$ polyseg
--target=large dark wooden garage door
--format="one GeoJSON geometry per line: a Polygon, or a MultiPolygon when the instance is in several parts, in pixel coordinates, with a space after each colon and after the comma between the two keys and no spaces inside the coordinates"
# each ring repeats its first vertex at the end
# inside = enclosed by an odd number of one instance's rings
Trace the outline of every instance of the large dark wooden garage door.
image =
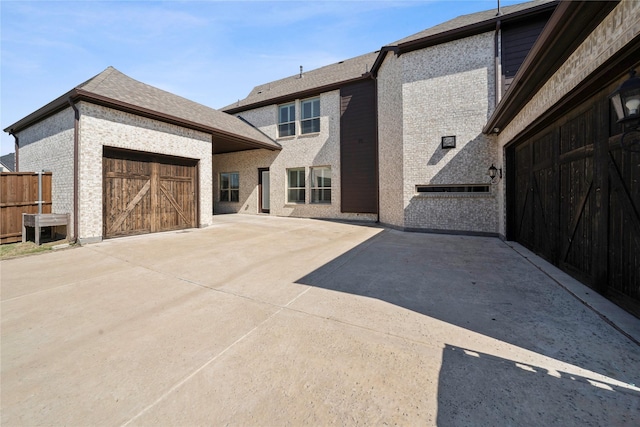
{"type": "MultiPolygon", "coordinates": [[[[561,118],[533,137],[507,149],[508,168],[513,171],[507,180],[508,208],[508,238],[519,242],[640,317],[640,153],[623,149],[620,145],[620,129],[612,117],[608,98],[601,96],[561,118]]],[[[640,143],[633,148],[640,150],[640,143]]]]}
{"type": "Polygon", "coordinates": [[[105,148],[103,162],[103,235],[105,238],[197,227],[197,161],[188,159],[177,158],[105,148]]]}

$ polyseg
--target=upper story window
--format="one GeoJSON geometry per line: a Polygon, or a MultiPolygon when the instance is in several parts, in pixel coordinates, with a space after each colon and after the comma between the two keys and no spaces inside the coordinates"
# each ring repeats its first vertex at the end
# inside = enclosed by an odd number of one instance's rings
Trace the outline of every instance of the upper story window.
{"type": "Polygon", "coordinates": [[[220,202],[239,202],[239,173],[234,172],[232,173],[220,173],[220,202]]]}
{"type": "Polygon", "coordinates": [[[320,100],[321,99],[317,98],[310,99],[301,101],[301,134],[315,133],[320,132],[320,100]]]}
{"type": "Polygon", "coordinates": [[[279,106],[278,123],[278,129],[279,137],[283,137],[295,135],[295,103],[288,104],[279,106]]]}

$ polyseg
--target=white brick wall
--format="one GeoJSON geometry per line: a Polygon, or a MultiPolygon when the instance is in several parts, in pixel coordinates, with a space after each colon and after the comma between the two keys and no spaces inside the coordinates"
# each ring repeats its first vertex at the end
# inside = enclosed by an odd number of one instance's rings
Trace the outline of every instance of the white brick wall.
{"type": "Polygon", "coordinates": [[[74,111],[69,107],[18,133],[20,146],[19,151],[19,171],[24,172],[37,172],[44,169],[52,171],[52,213],[69,213],[71,217],[68,232],[69,236],[74,236],[73,223],[73,193],[74,177],[73,162],[74,140],[74,111]]]}
{"type": "MultiPolygon", "coordinates": [[[[214,189],[216,203],[215,212],[237,212],[254,214],[258,212],[257,200],[258,167],[270,167],[271,205],[270,214],[280,216],[308,217],[375,221],[376,215],[366,214],[340,213],[340,91],[336,90],[320,94],[321,131],[317,134],[299,135],[283,138],[277,138],[277,104],[239,113],[240,115],[270,137],[278,141],[283,147],[282,151],[269,153],[264,150],[233,153],[214,156],[214,171],[216,182],[214,189]],[[332,171],[332,203],[328,205],[310,203],[310,169],[314,166],[330,166],[332,171]],[[286,169],[306,167],[306,204],[289,204],[286,200],[286,169]],[[219,172],[240,172],[240,203],[219,203],[219,186],[217,182],[219,172]]],[[[296,118],[300,117],[299,101],[296,103],[296,118]]]]}
{"type": "Polygon", "coordinates": [[[388,53],[382,66],[379,71],[377,83],[378,95],[378,139],[379,161],[380,201],[380,221],[384,224],[400,227],[404,227],[403,158],[403,142],[402,138],[403,130],[402,88],[401,61],[394,54],[388,53]]]}
{"type": "Polygon", "coordinates": [[[212,211],[212,154],[211,135],[139,116],[84,102],[77,105],[81,112],[80,127],[79,194],[79,236],[82,241],[93,241],[102,239],[102,165],[103,147],[107,146],[194,159],[198,159],[199,193],[199,214],[201,227],[209,225],[212,211]]]}
{"type": "Polygon", "coordinates": [[[257,214],[259,209],[258,202],[259,202],[257,189],[258,183],[258,168],[268,168],[273,162],[279,152],[260,149],[240,152],[213,155],[213,186],[214,214],[235,213],[257,214]],[[238,172],[240,181],[239,198],[240,202],[236,203],[228,202],[220,202],[220,188],[219,177],[221,172],[238,172]]]}
{"type": "Polygon", "coordinates": [[[487,169],[497,158],[495,142],[482,134],[482,129],[495,105],[494,32],[490,32],[403,54],[399,57],[385,60],[378,77],[379,103],[381,180],[381,221],[398,226],[394,208],[385,199],[394,197],[394,180],[401,177],[403,217],[400,224],[403,228],[497,233],[497,202],[494,188],[486,195],[417,195],[415,185],[463,185],[488,183],[487,169]],[[441,136],[456,136],[456,149],[441,149],[441,136]],[[399,107],[397,97],[398,73],[401,77],[401,103],[399,107]],[[397,165],[397,148],[402,145],[402,168],[397,165]],[[402,123],[400,129],[393,123],[402,123]],[[401,131],[401,145],[398,140],[401,131]]]}

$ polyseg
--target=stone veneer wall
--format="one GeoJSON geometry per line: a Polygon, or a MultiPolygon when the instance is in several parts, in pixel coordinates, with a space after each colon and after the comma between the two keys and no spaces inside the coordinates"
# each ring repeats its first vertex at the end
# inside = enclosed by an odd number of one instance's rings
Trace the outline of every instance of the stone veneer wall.
{"type": "Polygon", "coordinates": [[[74,182],[74,114],[73,110],[69,107],[18,133],[20,145],[19,152],[19,172],[37,172],[44,169],[52,172],[52,213],[70,213],[70,220],[68,231],[69,237],[76,236],[73,228],[74,220],[73,190],[74,182]]]}
{"type": "Polygon", "coordinates": [[[494,31],[485,33],[403,54],[399,59],[402,64],[402,89],[403,159],[404,227],[408,229],[420,229],[494,234],[498,231],[496,190],[492,185],[488,194],[417,194],[415,185],[451,185],[488,184],[487,168],[496,161],[497,152],[494,140],[482,134],[483,127],[495,107],[494,31]],[[441,136],[456,135],[456,147],[451,149],[441,149],[441,136]]]}
{"type": "MultiPolygon", "coordinates": [[[[640,34],[640,2],[633,0],[622,0],[570,56],[567,60],[533,97],[508,125],[498,134],[498,144],[502,155],[505,146],[549,109],[553,107],[565,95],[575,88],[592,73],[632,40],[640,34]]],[[[506,209],[502,208],[499,233],[504,236],[506,232],[506,209]]],[[[503,194],[500,199],[505,199],[503,194]]]]}
{"type": "Polygon", "coordinates": [[[401,69],[401,60],[392,53],[388,53],[378,73],[377,79],[378,115],[379,188],[380,192],[379,201],[380,219],[381,223],[400,228],[404,227],[403,180],[403,124],[401,69]]]}
{"type": "Polygon", "coordinates": [[[80,110],[79,206],[79,237],[82,243],[102,240],[102,194],[103,176],[102,167],[103,147],[106,146],[194,159],[198,159],[199,193],[199,227],[210,225],[212,209],[212,154],[211,135],[197,131],[80,101],[77,106],[80,110]]]}
{"type": "MultiPolygon", "coordinates": [[[[299,135],[299,128],[296,136],[281,138],[277,138],[277,124],[278,106],[274,105],[243,112],[239,115],[282,145],[282,150],[269,153],[264,150],[255,150],[218,155],[214,156],[214,171],[216,182],[214,188],[216,203],[214,212],[234,212],[256,214],[258,210],[258,199],[257,188],[259,167],[270,167],[270,215],[285,216],[375,221],[377,215],[365,214],[342,213],[340,207],[340,91],[336,90],[320,94],[320,132],[307,135],[299,135]],[[315,166],[330,166],[332,173],[332,204],[310,204],[310,168],[315,166]],[[286,202],[287,177],[286,169],[305,167],[306,173],[306,204],[291,204],[286,202]],[[218,178],[220,172],[236,172],[240,172],[240,203],[227,203],[219,202],[219,189],[218,178]]],[[[300,118],[299,100],[296,100],[296,119],[300,118]]]]}

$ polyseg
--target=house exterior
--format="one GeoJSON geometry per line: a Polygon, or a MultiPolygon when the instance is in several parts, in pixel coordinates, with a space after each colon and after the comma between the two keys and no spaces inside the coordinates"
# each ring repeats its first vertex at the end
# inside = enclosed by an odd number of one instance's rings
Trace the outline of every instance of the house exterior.
{"type": "Polygon", "coordinates": [[[212,153],[261,148],[280,150],[277,144],[246,123],[233,117],[137,81],[110,67],[101,73],[4,130],[15,136],[19,171],[47,170],[53,173],[52,196],[53,213],[69,213],[71,217],[70,235],[82,243],[99,241],[104,238],[192,227],[203,227],[210,224],[212,208],[212,153]]]}
{"type": "Polygon", "coordinates": [[[256,87],[245,99],[223,109],[227,113],[241,117],[281,145],[282,150],[275,152],[260,151],[214,154],[214,181],[218,184],[222,173],[239,172],[239,199],[230,201],[218,192],[214,197],[214,212],[269,213],[273,215],[371,221],[377,220],[377,189],[375,117],[375,84],[369,72],[378,56],[374,52],[322,68],[256,87]],[[270,193],[265,192],[263,178],[268,168],[270,193]]]}
{"type": "MultiPolygon", "coordinates": [[[[248,121],[283,146],[281,152],[265,153],[257,168],[270,170],[270,213],[277,215],[346,219],[378,220],[385,225],[405,230],[492,235],[498,235],[498,191],[488,183],[487,168],[498,159],[496,142],[482,131],[504,87],[508,85],[556,6],[555,2],[541,1],[503,8],[501,14],[491,11],[460,17],[384,47],[379,51],[257,87],[244,99],[222,110],[248,121]],[[317,166],[331,172],[331,203],[317,203],[313,198],[317,166]],[[305,134],[302,126],[304,105],[312,98],[320,102],[320,133],[305,134]],[[296,170],[304,175],[295,184],[304,184],[307,199],[291,201],[288,196],[294,184],[291,175],[296,170]],[[282,133],[280,112],[289,109],[296,118],[293,130],[282,133]],[[443,137],[455,140],[455,147],[442,148],[443,137]]],[[[214,156],[214,171],[241,170],[240,201],[231,204],[215,198],[215,212],[264,213],[258,204],[264,197],[250,191],[260,191],[254,152],[214,156]]]]}
{"type": "Polygon", "coordinates": [[[72,212],[74,234],[83,242],[116,236],[208,225],[212,214],[239,213],[377,222],[402,230],[497,236],[517,241],[636,314],[640,314],[640,228],[640,158],[638,153],[620,145],[621,132],[607,97],[625,78],[628,69],[640,67],[640,3],[632,0],[607,2],[541,0],[463,16],[389,44],[374,52],[258,86],[246,98],[217,111],[140,83],[110,68],[5,130],[15,135],[19,170],[54,170],[54,212],[72,212]],[[496,176],[488,177],[491,166],[496,176]]]}
{"type": "Polygon", "coordinates": [[[498,158],[497,147],[492,136],[482,132],[487,120],[556,6],[554,2],[535,2],[506,7],[499,14],[494,10],[459,17],[384,47],[373,71],[378,81],[378,132],[380,152],[385,154],[380,156],[380,222],[404,229],[437,232],[495,235],[499,234],[498,219],[498,189],[489,182],[486,171],[498,158]]]}
{"type": "Polygon", "coordinates": [[[523,245],[640,317],[640,209],[640,140],[637,133],[629,134],[622,145],[623,128],[618,123],[608,96],[629,76],[629,70],[640,68],[640,3],[636,1],[608,2],[561,2],[502,100],[485,125],[484,133],[495,135],[499,158],[496,164],[502,166],[505,179],[498,185],[500,234],[523,245]]]}

